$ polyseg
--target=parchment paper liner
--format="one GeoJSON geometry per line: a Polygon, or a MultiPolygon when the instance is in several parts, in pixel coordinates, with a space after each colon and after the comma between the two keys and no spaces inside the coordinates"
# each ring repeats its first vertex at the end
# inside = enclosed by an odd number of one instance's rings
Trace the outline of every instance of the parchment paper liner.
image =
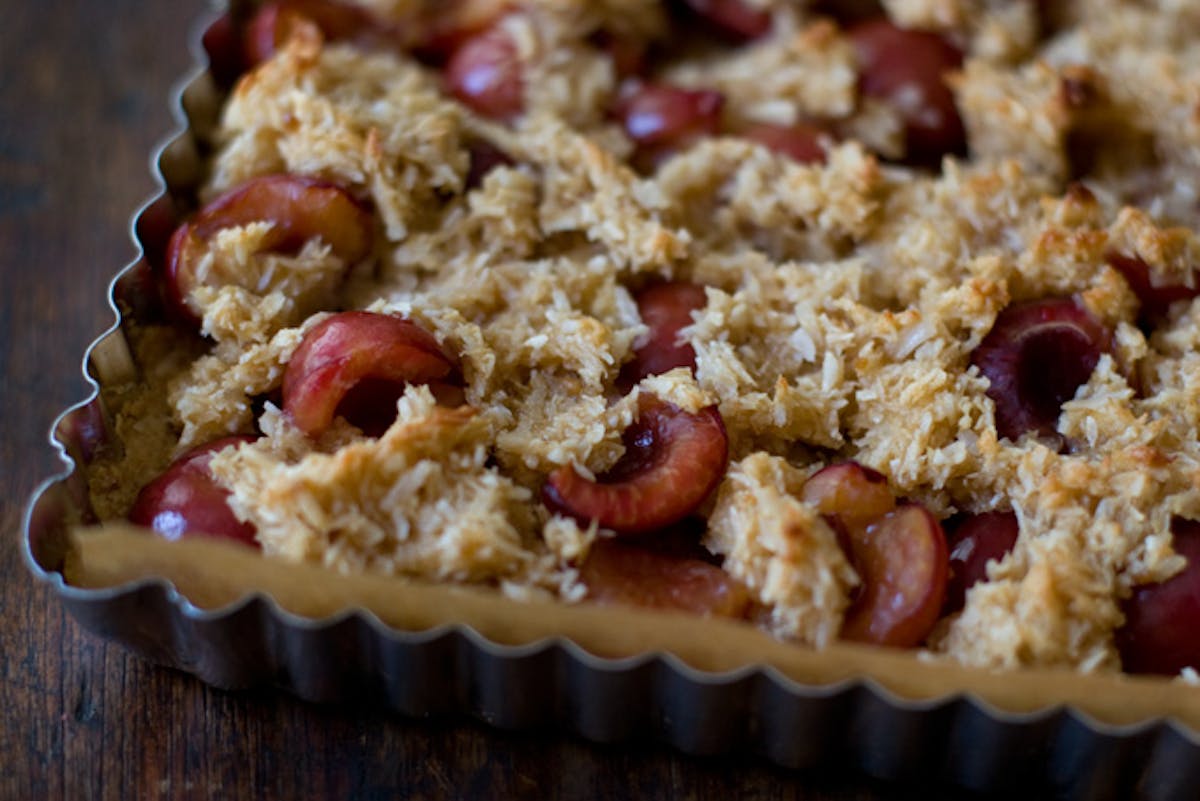
{"type": "Polygon", "coordinates": [[[917,661],[911,652],[837,642],[819,651],[778,641],[749,625],[733,621],[619,607],[514,601],[487,590],[420,583],[385,577],[339,575],[318,566],[292,564],[266,558],[248,548],[212,540],[164,541],[128,524],[114,523],[75,532],[64,572],[69,584],[98,590],[156,577],[165,578],[197,608],[217,611],[258,592],[271,597],[284,611],[316,621],[352,609],[368,610],[386,625],[405,631],[423,631],[446,625],[465,624],[494,643],[525,646],[551,636],[565,637],[596,656],[617,660],[653,652],[671,653],[696,670],[718,673],[768,665],[801,684],[822,685],[869,677],[900,697],[912,700],[937,699],[951,692],[969,692],[1007,712],[1031,712],[1067,704],[1106,724],[1124,725],[1167,716],[1193,728],[1200,728],[1200,690],[1160,679],[1119,675],[1084,675],[1068,670],[983,671],[943,661],[917,661]]]}

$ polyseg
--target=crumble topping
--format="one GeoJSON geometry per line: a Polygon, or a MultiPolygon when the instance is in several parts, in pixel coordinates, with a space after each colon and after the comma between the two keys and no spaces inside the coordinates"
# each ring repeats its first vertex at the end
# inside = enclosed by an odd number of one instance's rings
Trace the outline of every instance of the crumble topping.
{"type": "MultiPolygon", "coordinates": [[[[898,24],[944,32],[965,48],[966,62],[951,80],[970,150],[930,171],[894,164],[904,145],[897,113],[858,92],[854,51],[840,27],[815,11],[775,2],[773,29],[750,44],[678,54],[660,71],[662,80],[724,93],[726,119],[737,124],[833,120],[824,163],[804,165],[730,130],[687,143],[641,174],[627,162],[637,147],[608,113],[622,81],[592,39],[598,31],[669,42],[667,18],[657,4],[615,0],[601,4],[537,2],[503,22],[518,47],[526,111],[508,125],[485,119],[443,93],[435,70],[407,56],[301,34],[240,80],[224,107],[203,201],[257,176],[289,171],[336,182],[366,200],[379,222],[372,256],[353,271],[317,240],[292,254],[255,254],[267,223],[227,227],[214,237],[203,270],[233,280],[194,292],[206,340],[152,323],[128,329],[143,371],[139,385],[105,389],[122,449],[89,468],[94,504],[101,517],[123,516],[143,484],[186,448],[258,426],[259,441],[221,452],[211,463],[239,518],[254,523],[265,554],[342,570],[489,584],[515,597],[549,593],[569,603],[583,600],[577,569],[600,532],[550,512],[537,498],[548,473],[563,466],[599,476],[620,460],[641,392],[693,412],[715,403],[729,438],[730,465],[705,510],[704,544],[753,597],[761,624],[775,635],[820,647],[835,638],[861,581],[831,526],[799,492],[820,466],[853,459],[882,473],[898,496],[924,505],[937,516],[1012,509],[1021,524],[1017,543],[967,595],[965,609],[940,621],[927,648],[971,666],[1067,665],[1086,672],[1121,668],[1112,638],[1131,590],[1183,569],[1171,546],[1171,518],[1200,519],[1200,303],[1181,301],[1151,330],[1139,325],[1137,296],[1107,258],[1116,251],[1144,261],[1159,281],[1193,286],[1200,261],[1200,52],[1191,45],[1200,15],[1189,3],[1093,0],[1059,3],[1044,31],[1033,2],[890,0],[882,5],[898,24]],[[394,424],[370,438],[342,419],[315,441],[298,432],[272,395],[304,334],[336,308],[405,315],[460,359],[466,406],[445,409],[423,385],[405,389],[394,424]],[[1031,435],[1012,440],[997,433],[994,401],[971,355],[1009,303],[1071,294],[1114,332],[1114,345],[1062,410],[1055,430],[1072,445],[1060,451],[1031,435]],[[679,334],[695,350],[695,366],[644,379],[627,395],[614,389],[646,329],[633,294],[659,279],[702,284],[706,300],[679,334]],[[470,187],[471,146],[485,139],[508,158],[470,187]]],[[[360,5],[402,19],[412,3],[361,0],[360,5]]]]}

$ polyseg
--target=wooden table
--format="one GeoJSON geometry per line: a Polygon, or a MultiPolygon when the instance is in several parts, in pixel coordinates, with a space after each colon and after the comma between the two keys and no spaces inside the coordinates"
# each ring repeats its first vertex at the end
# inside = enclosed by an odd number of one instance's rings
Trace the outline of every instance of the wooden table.
{"type": "Polygon", "coordinates": [[[417,723],[376,712],[320,708],[272,693],[231,694],[213,690],[186,675],[149,665],[88,634],[66,616],[49,590],[34,583],[19,554],[20,517],[33,486],[57,468],[46,434],[56,413],[88,393],[79,366],[85,346],[112,321],[104,299],[109,277],[136,252],[127,232],[130,213],[155,190],[147,162],[153,145],[171,129],[167,99],[170,85],[191,63],[183,44],[192,20],[204,10],[201,0],[105,0],[46,0],[6,4],[0,31],[0,367],[4,432],[0,444],[0,531],[0,710],[0,799],[302,798],[655,798],[928,799],[945,795],[927,789],[882,787],[858,776],[797,776],[752,760],[698,760],[651,747],[602,748],[545,734],[513,736],[464,721],[417,723]]]}

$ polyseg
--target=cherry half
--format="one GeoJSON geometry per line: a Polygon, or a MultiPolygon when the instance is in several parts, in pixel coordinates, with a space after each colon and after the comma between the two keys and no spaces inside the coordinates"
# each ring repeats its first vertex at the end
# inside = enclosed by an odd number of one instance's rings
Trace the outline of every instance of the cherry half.
{"type": "Polygon", "coordinates": [[[801,490],[801,498],[828,519],[838,533],[840,543],[862,580],[862,586],[847,612],[840,635],[844,639],[898,647],[914,647],[925,640],[940,614],[946,589],[948,566],[945,536],[938,522],[920,504],[898,506],[884,475],[854,461],[827,466],[810,477],[801,490]]]}
{"type": "Polygon", "coordinates": [[[946,593],[945,612],[954,612],[964,608],[966,591],[979,582],[987,579],[986,565],[993,560],[1000,560],[1013,549],[1019,534],[1019,524],[1016,515],[1011,512],[987,512],[967,516],[956,524],[950,533],[949,550],[950,575],[946,593]]]}
{"type": "Polygon", "coordinates": [[[580,580],[588,589],[587,599],[600,603],[617,603],[647,608],[677,610],[703,615],[742,617],[749,606],[750,598],[744,587],[718,566],[711,563],[699,545],[694,543],[691,549],[660,545],[659,538],[633,543],[610,538],[597,538],[580,568],[580,580]]]}
{"type": "Polygon", "coordinates": [[[324,5],[330,7],[321,16],[326,19],[338,9],[361,16],[361,11],[330,2],[322,3],[318,0],[303,2],[292,1],[266,4],[251,19],[242,33],[242,57],[246,67],[253,67],[268,60],[301,28],[308,27],[320,32],[328,41],[339,38],[337,29],[323,27],[313,12],[321,13],[317,6],[324,5]]]}
{"type": "Polygon", "coordinates": [[[851,560],[863,581],[861,591],[848,610],[840,635],[843,639],[896,647],[915,647],[925,640],[939,617],[944,603],[948,571],[948,560],[945,536],[938,521],[923,506],[912,504],[900,506],[862,529],[850,529],[851,560]]]}
{"type": "Polygon", "coordinates": [[[226,13],[217,18],[202,34],[201,43],[208,59],[209,71],[218,86],[226,89],[233,85],[244,70],[246,66],[239,40],[238,30],[230,14],[226,13]]]}
{"type": "Polygon", "coordinates": [[[200,535],[234,540],[257,548],[256,529],[252,524],[239,521],[228,505],[229,491],[217,483],[210,470],[210,463],[214,455],[225,448],[254,441],[252,436],[231,436],[214,441],[190,450],[174,462],[161,474],[141,489],[129,513],[129,521],[150,528],[166,539],[177,540],[183,537],[200,535]]]}
{"type": "Polygon", "coordinates": [[[1110,350],[1112,333],[1072,298],[1054,298],[1011,305],[999,314],[992,329],[971,355],[971,362],[990,383],[987,394],[994,402],[996,427],[1000,436],[1015,440],[1028,432],[1053,439],[1062,404],[1073,397],[1080,386],[1087,382],[1101,355],[1110,350]]]}
{"type": "Polygon", "coordinates": [[[637,86],[619,101],[616,113],[631,140],[641,146],[658,146],[683,143],[700,135],[717,133],[719,125],[719,116],[724,103],[724,95],[714,90],[693,90],[665,84],[644,83],[637,86]]]}
{"type": "Polygon", "coordinates": [[[349,311],[332,315],[309,330],[294,353],[286,368],[282,389],[283,409],[297,427],[310,437],[320,437],[339,414],[371,436],[381,434],[395,418],[396,403],[406,384],[423,383],[442,388],[461,383],[457,359],[446,353],[432,335],[409,320],[388,315],[361,311],[349,311]]]}
{"type": "Polygon", "coordinates": [[[859,61],[859,87],[862,94],[888,102],[900,113],[905,125],[906,159],[909,163],[936,167],[944,154],[962,155],[966,152],[965,130],[956,106],[953,93],[945,81],[945,74],[962,66],[963,53],[941,36],[932,32],[899,28],[883,17],[854,25],[848,32],[859,61]]]}
{"type": "Polygon", "coordinates": [[[1196,635],[1200,627],[1200,522],[1176,518],[1172,525],[1174,550],[1188,561],[1184,570],[1163,582],[1137,588],[1123,606],[1126,622],[1114,635],[1125,672],[1176,675],[1185,667],[1200,668],[1200,638],[1196,635]]]}
{"type": "Polygon", "coordinates": [[[716,134],[720,128],[721,114],[725,101],[724,94],[714,90],[694,90],[661,83],[638,83],[625,90],[615,106],[614,113],[628,136],[639,148],[634,160],[642,167],[652,166],[671,153],[685,147],[699,138],[716,134]]]}
{"type": "Polygon", "coordinates": [[[1165,317],[1170,306],[1175,302],[1192,299],[1200,295],[1200,280],[1194,288],[1179,284],[1155,284],[1152,277],[1150,266],[1142,259],[1118,253],[1108,255],[1108,263],[1124,277],[1132,290],[1137,296],[1141,304],[1139,317],[1142,322],[1151,325],[1165,317]]]}
{"type": "Polygon", "coordinates": [[[252,66],[270,58],[300,25],[311,25],[330,41],[350,41],[397,50],[411,49],[428,62],[440,64],[469,38],[485,28],[507,8],[506,0],[446,0],[424,7],[418,4],[412,8],[403,22],[390,21],[360,6],[340,0],[278,0],[262,6],[246,26],[242,35],[242,47],[246,64],[252,66]]]}
{"type": "Polygon", "coordinates": [[[761,8],[757,8],[743,0],[684,0],[687,7],[717,33],[735,41],[746,41],[758,38],[770,30],[772,20],[769,12],[761,8]]]}
{"type": "Polygon", "coordinates": [[[593,46],[607,54],[611,60],[616,75],[620,80],[642,74],[646,71],[648,44],[643,39],[617,34],[605,29],[601,29],[589,36],[589,41],[593,46]]]}
{"type": "Polygon", "coordinates": [[[687,367],[694,370],[696,366],[696,355],[691,343],[679,340],[679,330],[693,323],[691,313],[706,306],[707,298],[704,286],[683,282],[668,282],[651,285],[638,292],[635,297],[642,322],[650,329],[634,342],[634,358],[624,366],[618,381],[619,386],[628,389],[647,376],[662,374],[677,367],[687,367]]]}
{"type": "Polygon", "coordinates": [[[764,124],[756,124],[742,131],[739,135],[763,145],[776,154],[786,156],[802,164],[823,164],[826,160],[826,154],[820,140],[827,133],[818,126],[802,122],[787,126],[764,124]]]}
{"type": "Polygon", "coordinates": [[[439,0],[434,3],[426,3],[420,8],[415,26],[415,52],[425,62],[436,65],[443,65],[467,40],[492,26],[495,21],[511,9],[512,0],[439,0]]]}
{"type": "Polygon", "coordinates": [[[520,114],[524,107],[522,70],[516,44],[508,32],[499,27],[492,27],[465,40],[452,54],[445,68],[445,80],[448,91],[464,104],[483,116],[501,120],[507,120],[520,114]]]}
{"type": "Polygon", "coordinates": [[[836,518],[841,525],[847,528],[862,528],[896,508],[896,502],[884,475],[857,462],[849,461],[824,467],[810,477],[805,483],[801,491],[802,500],[816,508],[823,516],[836,518]]]}
{"type": "Polygon", "coordinates": [[[593,480],[583,477],[570,466],[563,466],[552,472],[543,488],[542,499],[549,509],[574,518],[586,526],[593,519],[602,527],[623,534],[641,534],[665,528],[692,514],[716,487],[724,474],[728,459],[728,439],[722,419],[716,407],[708,407],[693,414],[652,396],[642,395],[639,400],[639,418],[622,434],[626,452],[612,469],[593,480]]]}
{"type": "Polygon", "coordinates": [[[511,157],[493,144],[483,139],[475,139],[468,145],[469,161],[468,172],[464,183],[467,190],[475,189],[480,186],[487,174],[497,167],[504,166],[512,166],[514,163],[511,157]]]}
{"type": "Polygon", "coordinates": [[[331,247],[333,253],[350,265],[364,259],[372,251],[374,226],[373,215],[347,191],[334,183],[303,176],[279,174],[253,178],[211,201],[189,220],[176,229],[168,244],[165,289],[167,302],[182,319],[198,327],[201,319],[188,298],[198,280],[196,272],[210,238],[222,229],[269,221],[273,227],[262,243],[260,252],[297,252],[308,240],[321,239],[331,247]]]}

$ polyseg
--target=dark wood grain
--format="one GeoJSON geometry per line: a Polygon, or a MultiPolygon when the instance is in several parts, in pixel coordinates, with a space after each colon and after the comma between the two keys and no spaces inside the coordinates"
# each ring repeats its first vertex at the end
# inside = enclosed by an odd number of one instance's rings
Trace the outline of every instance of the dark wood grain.
{"type": "Polygon", "coordinates": [[[412,722],[376,711],[319,708],[274,693],[230,694],[211,689],[186,675],[149,665],[78,629],[46,588],[35,585],[19,554],[20,515],[34,485],[57,468],[46,434],[56,412],[86,395],[79,365],[85,346],[112,321],[103,297],[111,275],[134,255],[126,221],[155,188],[147,165],[152,146],[169,131],[168,88],[191,62],[184,44],[191,21],[205,10],[200,1],[46,0],[6,4],[0,34],[0,395],[4,421],[0,450],[0,532],[0,799],[301,798],[717,798],[825,800],[939,797],[926,789],[881,787],[853,775],[796,776],[752,760],[699,760],[651,747],[602,748],[548,734],[511,736],[464,721],[412,722]]]}

